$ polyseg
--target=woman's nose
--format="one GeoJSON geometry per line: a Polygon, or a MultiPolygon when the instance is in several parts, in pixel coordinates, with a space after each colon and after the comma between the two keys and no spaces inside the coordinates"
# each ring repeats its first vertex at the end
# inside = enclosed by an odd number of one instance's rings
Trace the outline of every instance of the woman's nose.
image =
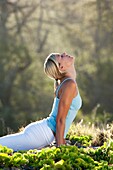
{"type": "Polygon", "coordinates": [[[66,56],[66,52],[65,53],[64,51],[63,56],[66,56]]]}

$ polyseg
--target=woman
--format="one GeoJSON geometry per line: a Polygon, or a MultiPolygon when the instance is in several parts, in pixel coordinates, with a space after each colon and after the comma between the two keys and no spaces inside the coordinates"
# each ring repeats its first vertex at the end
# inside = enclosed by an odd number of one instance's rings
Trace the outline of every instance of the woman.
{"type": "Polygon", "coordinates": [[[11,148],[15,151],[20,150],[39,149],[51,144],[56,138],[56,142],[57,146],[59,146],[65,144],[65,138],[70,126],[74,119],[77,113],[80,108],[82,103],[81,99],[75,79],[76,79],[76,73],[74,65],[74,57],[69,55],[65,53],[61,54],[57,53],[51,53],[46,59],[44,65],[44,70],[47,75],[51,78],[55,80],[55,96],[52,110],[49,116],[45,119],[35,122],[32,123],[25,127],[25,128],[22,132],[5,136],[0,138],[0,144],[7,147],[11,148]]]}

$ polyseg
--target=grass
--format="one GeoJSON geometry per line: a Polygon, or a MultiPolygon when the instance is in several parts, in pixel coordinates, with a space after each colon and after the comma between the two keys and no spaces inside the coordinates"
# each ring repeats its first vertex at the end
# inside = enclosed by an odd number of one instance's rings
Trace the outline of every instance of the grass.
{"type": "Polygon", "coordinates": [[[90,122],[84,124],[83,120],[79,121],[81,122],[75,124],[75,123],[72,124],[68,133],[69,135],[74,136],[72,135],[81,136],[92,136],[92,146],[101,146],[105,143],[104,142],[110,141],[108,140],[113,140],[113,123],[104,125],[100,127],[94,126],[96,125],[90,122]]]}

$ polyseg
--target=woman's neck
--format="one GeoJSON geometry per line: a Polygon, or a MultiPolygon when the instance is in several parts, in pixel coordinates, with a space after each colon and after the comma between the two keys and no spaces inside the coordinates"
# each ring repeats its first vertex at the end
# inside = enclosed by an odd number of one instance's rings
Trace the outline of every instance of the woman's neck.
{"type": "Polygon", "coordinates": [[[72,78],[74,81],[76,78],[76,71],[74,65],[68,69],[64,77],[60,79],[61,83],[64,79],[68,78],[72,78]]]}

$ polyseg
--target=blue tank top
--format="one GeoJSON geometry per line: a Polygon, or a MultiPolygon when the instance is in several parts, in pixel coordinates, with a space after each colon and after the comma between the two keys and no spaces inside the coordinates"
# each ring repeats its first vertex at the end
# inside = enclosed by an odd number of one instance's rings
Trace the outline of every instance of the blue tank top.
{"type": "MultiPolygon", "coordinates": [[[[67,133],[69,129],[71,124],[76,116],[79,109],[81,108],[82,102],[81,96],[80,95],[78,90],[78,93],[76,97],[75,98],[74,97],[70,106],[70,108],[66,117],[65,130],[64,134],[64,138],[65,138],[67,133]]],[[[47,123],[48,125],[51,129],[53,131],[56,133],[56,119],[58,111],[59,100],[61,100],[58,97],[58,92],[60,88],[65,81],[69,79],[70,79],[72,78],[68,78],[66,79],[57,87],[56,92],[56,97],[54,99],[52,110],[49,116],[48,118],[47,116],[47,123]]]]}

